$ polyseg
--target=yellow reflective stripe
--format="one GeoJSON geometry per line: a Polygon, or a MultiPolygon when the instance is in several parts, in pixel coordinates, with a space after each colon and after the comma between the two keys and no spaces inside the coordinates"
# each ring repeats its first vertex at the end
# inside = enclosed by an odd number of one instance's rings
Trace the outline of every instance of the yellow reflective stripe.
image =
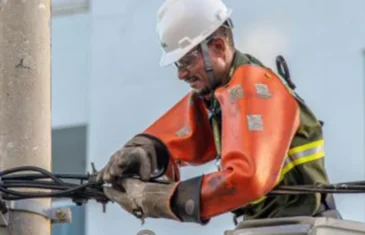
{"type": "MultiPolygon", "coordinates": [[[[300,158],[293,161],[287,162],[283,168],[279,179],[279,182],[284,178],[285,174],[286,174],[296,166],[312,161],[319,159],[325,156],[325,154],[323,150],[319,152],[309,155],[305,157],[300,158]]],[[[288,158],[287,158],[285,159],[290,159],[288,158]]]]}
{"type": "MultiPolygon", "coordinates": [[[[296,166],[312,161],[322,158],[325,156],[324,147],[324,142],[323,140],[319,140],[311,143],[296,147],[293,148],[288,151],[289,156],[285,157],[285,158],[282,170],[278,181],[277,184],[284,178],[286,174],[296,166]]],[[[261,202],[267,198],[267,196],[264,196],[259,199],[251,203],[252,204],[257,204],[261,202]]]]}
{"type": "Polygon", "coordinates": [[[289,156],[285,159],[283,168],[281,174],[280,180],[284,179],[284,175],[297,165],[299,165],[312,161],[316,160],[320,158],[324,157],[325,153],[324,152],[324,140],[320,140],[311,143],[296,147],[293,148],[288,151],[289,156]]]}
{"type": "Polygon", "coordinates": [[[319,141],[315,141],[301,146],[295,147],[289,150],[288,154],[291,155],[301,152],[302,152],[315,147],[322,146],[324,144],[324,140],[317,140],[319,141]]]}
{"type": "Polygon", "coordinates": [[[325,153],[324,154],[324,150],[320,150],[322,151],[306,156],[307,157],[302,157],[298,159],[297,159],[292,162],[294,166],[302,164],[308,162],[324,157],[325,153]]]}
{"type": "Polygon", "coordinates": [[[284,167],[282,169],[281,174],[279,180],[280,181],[282,180],[283,176],[293,168],[295,167],[294,162],[290,161],[290,158],[288,157],[286,157],[284,163],[284,167]]]}
{"type": "Polygon", "coordinates": [[[265,200],[267,197],[268,196],[264,196],[259,199],[255,201],[250,203],[251,204],[256,205],[254,204],[258,204],[265,200]]]}

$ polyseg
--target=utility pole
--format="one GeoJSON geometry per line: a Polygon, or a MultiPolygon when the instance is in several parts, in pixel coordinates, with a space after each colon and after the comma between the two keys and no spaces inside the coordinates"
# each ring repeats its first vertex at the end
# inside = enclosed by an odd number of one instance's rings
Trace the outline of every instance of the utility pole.
{"type": "MultiPolygon", "coordinates": [[[[25,165],[31,165],[50,170],[51,166],[51,45],[50,41],[51,35],[51,0],[0,0],[0,171],[13,167],[25,165]]],[[[39,199],[33,200],[23,200],[22,207],[25,211],[17,209],[9,211],[8,233],[12,235],[51,235],[51,221],[38,214],[32,212],[32,206],[37,205],[43,208],[50,208],[51,199],[39,199]]]]}

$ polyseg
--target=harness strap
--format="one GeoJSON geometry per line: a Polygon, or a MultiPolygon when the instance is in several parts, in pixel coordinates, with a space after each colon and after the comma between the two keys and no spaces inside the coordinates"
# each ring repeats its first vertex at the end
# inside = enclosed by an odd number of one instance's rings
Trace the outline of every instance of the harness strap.
{"type": "Polygon", "coordinates": [[[218,170],[221,170],[221,162],[220,164],[221,156],[221,145],[220,134],[218,122],[215,115],[213,113],[212,119],[213,131],[214,135],[214,139],[217,152],[216,163],[216,167],[217,165],[218,170]]]}

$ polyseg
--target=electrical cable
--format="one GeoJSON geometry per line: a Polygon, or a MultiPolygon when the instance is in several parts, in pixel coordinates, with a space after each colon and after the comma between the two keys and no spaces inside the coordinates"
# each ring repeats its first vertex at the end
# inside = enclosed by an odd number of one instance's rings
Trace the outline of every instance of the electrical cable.
{"type": "MultiPolygon", "coordinates": [[[[24,166],[8,169],[0,172],[0,191],[3,200],[18,200],[34,198],[68,198],[73,200],[76,204],[81,205],[85,203],[89,200],[95,200],[98,202],[105,203],[109,200],[102,191],[103,182],[95,182],[96,171],[92,174],[54,174],[44,169],[33,166],[24,166]],[[40,192],[28,191],[34,189],[43,190],[40,192]],[[16,190],[18,189],[28,189],[24,191],[16,190]],[[67,182],[71,180],[73,182],[67,182]],[[78,181],[76,184],[74,181],[78,181]]],[[[272,196],[286,194],[301,194],[324,193],[365,193],[365,181],[358,181],[356,182],[347,182],[335,184],[302,185],[278,186],[267,195],[272,196]]],[[[155,175],[151,180],[157,182],[159,175],[155,175]]]]}
{"type": "Polygon", "coordinates": [[[82,204],[90,199],[94,199],[100,202],[107,202],[108,200],[102,190],[102,183],[95,181],[93,176],[89,174],[54,174],[44,169],[33,166],[24,166],[8,169],[0,172],[0,191],[3,200],[17,200],[33,198],[70,198],[77,204],[82,204]],[[39,189],[43,192],[34,192],[15,190],[13,189],[39,189]],[[77,183],[65,182],[64,180],[80,181],[77,183]],[[36,172],[38,173],[18,174],[21,172],[36,172]],[[47,189],[47,193],[43,191],[47,189]]]}

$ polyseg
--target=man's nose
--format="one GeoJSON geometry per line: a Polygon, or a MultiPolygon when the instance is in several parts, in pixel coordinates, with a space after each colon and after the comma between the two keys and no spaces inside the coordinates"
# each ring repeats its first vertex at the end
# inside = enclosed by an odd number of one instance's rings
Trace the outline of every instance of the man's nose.
{"type": "Polygon", "coordinates": [[[177,68],[178,77],[180,80],[184,80],[189,74],[189,71],[187,69],[183,68],[177,68]]]}

